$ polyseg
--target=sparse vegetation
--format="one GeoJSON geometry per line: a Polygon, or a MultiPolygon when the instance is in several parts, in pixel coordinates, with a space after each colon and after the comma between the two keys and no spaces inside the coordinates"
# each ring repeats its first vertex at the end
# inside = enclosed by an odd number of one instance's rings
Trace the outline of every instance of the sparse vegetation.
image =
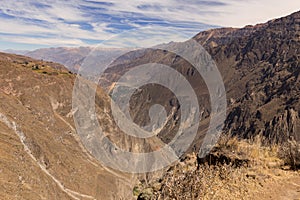
{"type": "Polygon", "coordinates": [[[39,65],[34,65],[33,67],[32,65],[32,70],[39,70],[40,69],[39,65]]]}
{"type": "Polygon", "coordinates": [[[284,149],[285,159],[279,155],[282,150],[278,145],[264,146],[261,138],[259,136],[252,140],[239,140],[238,138],[222,137],[213,151],[206,157],[211,158],[202,163],[199,163],[196,154],[188,155],[185,160],[170,168],[163,176],[163,179],[154,181],[147,185],[134,192],[141,191],[137,196],[141,197],[144,191],[149,191],[149,187],[153,190],[151,198],[148,198],[149,193],[145,199],[222,199],[256,199],[260,191],[263,190],[265,184],[271,184],[275,180],[280,181],[285,177],[281,174],[290,173],[283,170],[284,164],[289,164],[293,169],[299,161],[299,145],[295,142],[288,142],[289,146],[284,149]],[[224,162],[225,157],[229,162],[224,162]],[[245,161],[241,164],[236,162],[245,161]]]}
{"type": "Polygon", "coordinates": [[[292,168],[290,169],[296,170],[300,168],[300,144],[296,142],[296,141],[292,139],[293,140],[288,140],[280,149],[279,153],[279,157],[283,159],[286,165],[290,166],[292,168]]]}

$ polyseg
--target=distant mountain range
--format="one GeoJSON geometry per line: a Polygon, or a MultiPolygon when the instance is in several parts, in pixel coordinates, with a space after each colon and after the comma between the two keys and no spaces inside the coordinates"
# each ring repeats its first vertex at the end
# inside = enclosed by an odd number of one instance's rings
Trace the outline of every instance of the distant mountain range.
{"type": "MultiPolygon", "coordinates": [[[[259,133],[273,140],[278,141],[284,140],[291,136],[298,138],[296,133],[299,129],[298,120],[299,116],[298,111],[299,88],[297,84],[299,79],[299,25],[300,27],[299,11],[286,17],[272,20],[264,24],[260,24],[253,26],[247,26],[241,29],[235,28],[222,28],[201,32],[193,38],[205,47],[215,60],[224,80],[227,92],[228,102],[231,108],[226,123],[226,132],[251,137],[259,133]],[[276,107],[276,110],[270,110],[271,107],[276,107]]],[[[178,59],[173,63],[172,55],[157,51],[155,52],[151,50],[142,53],[132,52],[127,54],[127,57],[123,56],[125,60],[119,62],[105,72],[105,77],[103,77],[105,87],[110,87],[120,76],[131,68],[129,62],[134,63],[132,67],[138,64],[146,63],[150,59],[173,67],[180,66],[180,71],[190,70],[190,66],[178,59]]],[[[90,47],[69,48],[63,47],[57,48],[48,48],[25,52],[18,52],[36,59],[55,62],[63,64],[72,72],[77,72],[86,57],[94,49],[90,47]]],[[[97,49],[97,52],[107,56],[121,49],[97,49]]],[[[205,107],[208,107],[209,98],[203,97],[199,97],[204,102],[205,107]]],[[[202,82],[197,83],[198,77],[194,83],[196,88],[203,88],[202,82]]],[[[209,109],[204,112],[206,117],[209,117],[209,109]]]]}
{"type": "Polygon", "coordinates": [[[92,50],[92,48],[88,47],[71,48],[63,47],[59,47],[57,48],[46,48],[28,52],[23,55],[25,55],[33,58],[42,60],[55,62],[60,63],[64,65],[71,71],[76,72],[79,68],[85,58],[92,50]]]}
{"type": "MultiPolygon", "coordinates": [[[[194,39],[204,46],[215,61],[222,75],[225,85],[228,104],[228,113],[224,129],[224,134],[233,135],[237,135],[243,138],[252,138],[258,135],[263,135],[266,142],[279,143],[292,139],[300,140],[299,129],[300,131],[300,105],[299,101],[300,95],[300,53],[299,49],[300,45],[300,11],[291,15],[254,26],[247,26],[241,29],[228,28],[214,29],[197,34],[194,39]]],[[[195,71],[191,65],[182,59],[172,53],[159,50],[147,50],[138,57],[132,56],[128,56],[131,62],[119,63],[106,70],[105,79],[112,82],[105,85],[113,85],[124,74],[132,68],[138,65],[148,63],[149,61],[164,64],[173,68],[182,73],[191,84],[198,95],[199,103],[204,107],[203,114],[202,127],[193,147],[195,149],[199,149],[200,142],[208,124],[211,110],[209,96],[206,85],[201,78],[195,73],[189,73],[195,71]]],[[[156,102],[163,98],[156,91],[162,91],[158,88],[144,87],[145,91],[140,94],[145,98],[149,98],[156,102]]],[[[133,108],[143,108],[147,109],[152,104],[143,99],[136,97],[133,108]]],[[[136,123],[143,124],[148,118],[146,110],[144,115],[140,114],[136,116],[136,123]]],[[[173,126],[173,131],[168,130],[161,135],[162,141],[168,141],[172,136],[165,133],[175,132],[177,126],[173,126]]],[[[170,97],[163,105],[168,106],[173,99],[172,95],[166,92],[164,98],[170,97]]],[[[178,106],[177,112],[173,113],[175,119],[180,113],[180,106],[178,106]]],[[[137,110],[132,113],[137,113],[137,110]]]]}
{"type": "MultiPolygon", "coordinates": [[[[76,72],[92,49],[88,47],[70,48],[61,48],[39,49],[32,52],[23,52],[24,56],[0,53],[0,125],[0,153],[1,157],[0,168],[0,195],[5,199],[34,199],[38,196],[43,199],[130,199],[132,195],[131,189],[136,180],[129,175],[106,168],[93,158],[82,145],[75,128],[73,117],[77,111],[72,108],[72,94],[76,75],[68,71],[76,72]],[[67,69],[60,64],[66,65],[67,69]]],[[[215,61],[222,76],[226,88],[228,108],[223,134],[238,136],[240,138],[253,138],[258,135],[262,135],[266,143],[282,143],[290,139],[300,140],[300,12],[266,23],[239,29],[227,28],[215,29],[199,33],[193,38],[207,50],[215,61]]],[[[133,51],[126,54],[105,71],[101,80],[105,80],[104,88],[97,90],[95,97],[97,119],[102,123],[104,132],[121,148],[133,152],[150,152],[162,147],[173,139],[179,127],[181,114],[179,102],[169,89],[156,85],[148,85],[135,92],[130,101],[130,113],[136,125],[147,126],[150,120],[148,112],[152,105],[161,103],[166,109],[168,120],[165,127],[154,137],[143,139],[127,135],[118,128],[112,116],[109,96],[102,89],[110,90],[121,76],[137,65],[154,62],[169,66],[181,73],[195,90],[201,110],[201,119],[198,133],[188,152],[198,152],[210,121],[211,113],[209,93],[206,84],[190,63],[171,52],[150,49],[143,51],[133,51]]],[[[109,146],[107,148],[113,157],[117,150],[109,146]]],[[[103,54],[109,54],[117,49],[103,50],[103,54]]]]}
{"type": "MultiPolygon", "coordinates": [[[[70,71],[75,72],[77,72],[80,67],[84,61],[84,60],[95,48],[89,47],[57,47],[55,48],[45,48],[39,49],[32,51],[5,50],[4,52],[27,56],[35,59],[53,62],[59,63],[67,67],[70,71]]],[[[96,48],[98,54],[100,55],[107,56],[116,52],[123,51],[127,51],[128,49],[106,48],[96,48]]]]}
{"type": "Polygon", "coordinates": [[[7,50],[3,50],[3,52],[8,53],[20,55],[24,55],[29,52],[31,51],[27,50],[19,50],[9,49],[5,49],[7,50]]]}

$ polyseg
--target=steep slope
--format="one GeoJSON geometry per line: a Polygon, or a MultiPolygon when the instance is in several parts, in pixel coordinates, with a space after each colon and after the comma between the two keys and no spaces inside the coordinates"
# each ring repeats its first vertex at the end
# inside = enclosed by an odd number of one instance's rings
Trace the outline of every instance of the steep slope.
{"type": "MultiPolygon", "coordinates": [[[[129,175],[113,171],[102,166],[86,152],[82,146],[76,133],[72,117],[75,111],[71,109],[72,93],[75,76],[59,64],[43,62],[20,56],[5,54],[0,54],[0,100],[5,103],[0,104],[0,138],[1,146],[0,179],[1,183],[0,192],[7,199],[21,198],[26,199],[38,198],[63,199],[108,199],[122,197],[129,198],[133,181],[129,175]]],[[[300,85],[299,81],[300,11],[289,16],[256,26],[248,26],[242,29],[223,28],[200,33],[193,38],[204,46],[216,62],[221,73],[226,87],[228,106],[228,115],[225,123],[224,134],[236,135],[242,138],[253,138],[259,134],[263,135],[266,141],[272,143],[280,143],[292,138],[299,140],[299,107],[300,85]]],[[[140,139],[126,135],[119,130],[111,116],[110,100],[100,88],[97,93],[96,100],[97,116],[109,138],[124,149],[136,152],[149,152],[163,146],[163,142],[169,142],[177,131],[180,118],[180,105],[172,92],[160,86],[154,84],[143,87],[134,94],[130,102],[131,109],[130,113],[137,125],[146,126],[150,120],[148,112],[151,106],[155,104],[161,104],[166,108],[169,119],[164,129],[155,137],[148,139],[140,139]]],[[[130,69],[138,65],[154,62],[170,66],[182,74],[190,83],[196,92],[201,110],[201,121],[197,136],[189,151],[197,152],[209,123],[211,112],[209,95],[206,84],[201,77],[187,61],[178,56],[166,51],[149,49],[141,52],[131,52],[113,63],[112,67],[106,70],[102,80],[106,80],[103,87],[109,91],[115,82],[130,69]]],[[[81,63],[88,50],[82,54],[75,51],[75,57],[58,53],[67,59],[61,63],[73,62],[81,63]]]]}
{"type": "Polygon", "coordinates": [[[289,16],[279,19],[273,20],[265,24],[235,30],[225,31],[225,39],[217,34],[219,30],[214,30],[195,36],[195,39],[204,45],[215,59],[223,75],[231,105],[231,109],[226,122],[226,132],[239,135],[246,137],[252,137],[257,134],[262,134],[272,142],[280,142],[292,137],[299,140],[299,102],[297,101],[299,98],[299,66],[300,52],[298,51],[300,44],[300,11],[289,16]],[[216,42],[212,48],[207,41],[216,42]],[[228,73],[229,69],[234,71],[228,73]],[[206,37],[210,34],[209,38],[206,37]]]}
{"type": "Polygon", "coordinates": [[[299,187],[299,155],[300,151],[299,144],[299,121],[300,107],[299,103],[300,87],[299,83],[300,39],[300,11],[289,16],[255,26],[248,26],[242,29],[234,29],[228,28],[211,30],[197,34],[194,38],[206,48],[214,58],[223,77],[226,86],[228,102],[228,114],[223,132],[228,138],[219,141],[214,150],[207,157],[199,159],[195,154],[189,155],[178,164],[169,168],[161,177],[149,184],[140,184],[135,188],[137,199],[296,199],[300,198],[299,187]],[[288,170],[291,166],[295,171],[288,170]]]}
{"type": "MultiPolygon", "coordinates": [[[[243,138],[252,138],[259,134],[263,134],[268,142],[282,142],[292,138],[299,140],[299,102],[300,88],[299,81],[300,35],[300,11],[289,16],[254,26],[247,26],[241,29],[225,28],[211,30],[200,33],[193,38],[204,46],[215,61],[222,75],[225,85],[228,104],[228,115],[225,123],[224,134],[238,135],[243,138]]],[[[104,75],[105,81],[110,80],[110,85],[106,82],[104,86],[111,90],[113,85],[124,74],[136,66],[151,62],[167,65],[181,73],[190,83],[198,96],[199,104],[203,109],[201,125],[199,129],[199,134],[192,146],[194,150],[198,149],[209,122],[211,110],[207,86],[201,77],[189,63],[177,55],[161,50],[148,49],[139,54],[130,53],[126,55],[129,59],[122,62],[117,61],[111,68],[107,69],[104,75]],[[130,55],[139,55],[138,57],[130,55]]],[[[137,124],[144,125],[149,120],[148,111],[153,102],[159,102],[170,111],[170,107],[177,107],[177,111],[169,114],[178,119],[180,115],[180,106],[169,102],[174,102],[174,96],[166,91],[159,93],[162,89],[157,86],[149,85],[132,98],[132,114],[137,124]],[[148,97],[152,102],[146,101],[148,97]],[[166,100],[161,103],[161,99],[166,100]]],[[[163,141],[169,141],[172,135],[166,135],[166,133],[175,131],[177,127],[173,125],[160,135],[163,141]]]]}
{"type": "MultiPolygon", "coordinates": [[[[72,117],[72,94],[75,75],[69,73],[65,68],[58,64],[42,62],[25,57],[0,53],[0,97],[1,101],[0,108],[0,180],[1,184],[0,191],[1,198],[8,199],[92,199],[131,198],[131,184],[135,182],[126,174],[118,173],[106,168],[88,154],[81,144],[76,132],[72,117]],[[51,65],[57,68],[55,70],[51,65]]],[[[105,98],[101,97],[97,108],[103,111],[101,105],[105,98]]]]}

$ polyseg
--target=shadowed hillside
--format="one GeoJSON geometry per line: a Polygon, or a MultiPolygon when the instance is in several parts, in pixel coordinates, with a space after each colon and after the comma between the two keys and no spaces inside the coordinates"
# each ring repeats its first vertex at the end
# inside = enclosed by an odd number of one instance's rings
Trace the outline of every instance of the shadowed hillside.
{"type": "MultiPolygon", "coordinates": [[[[113,87],[121,76],[136,66],[152,62],[166,65],[181,73],[194,89],[199,103],[201,119],[197,135],[189,149],[179,162],[158,173],[135,176],[115,171],[100,164],[83,146],[75,129],[73,117],[92,117],[89,112],[84,116],[77,116],[78,109],[72,107],[72,94],[76,75],[60,64],[31,59],[26,57],[0,53],[0,60],[0,144],[0,195],[7,199],[130,199],[134,194],[137,199],[264,199],[284,198],[291,199],[299,198],[299,186],[300,182],[298,169],[300,165],[299,156],[300,73],[299,63],[300,57],[300,11],[289,16],[266,23],[239,29],[227,28],[215,29],[200,33],[193,38],[203,45],[215,61],[225,84],[228,108],[222,138],[210,154],[203,158],[196,158],[211,119],[210,99],[206,83],[192,65],[179,56],[167,51],[155,49],[138,50],[130,52],[116,60],[104,73],[98,84],[103,88],[97,88],[95,99],[96,119],[101,123],[104,134],[122,149],[133,152],[149,152],[159,149],[172,140],[178,129],[181,117],[181,106],[175,95],[166,88],[155,84],[146,85],[135,92],[130,100],[130,114],[136,125],[147,126],[150,121],[149,111],[152,105],[159,104],[165,107],[167,118],[165,125],[156,135],[147,139],[143,139],[127,135],[118,128],[112,116],[110,96],[113,87]]],[[[90,50],[89,48],[69,49],[59,48],[53,50],[51,60],[73,66],[72,70],[76,71],[90,50]]],[[[118,150],[112,146],[105,146],[113,157],[118,150]]],[[[40,54],[30,55],[44,60],[43,53],[48,54],[49,49],[40,54]]],[[[81,95],[81,99],[84,104],[89,97],[81,95]]],[[[95,84],[85,80],[85,84],[95,84]]]]}

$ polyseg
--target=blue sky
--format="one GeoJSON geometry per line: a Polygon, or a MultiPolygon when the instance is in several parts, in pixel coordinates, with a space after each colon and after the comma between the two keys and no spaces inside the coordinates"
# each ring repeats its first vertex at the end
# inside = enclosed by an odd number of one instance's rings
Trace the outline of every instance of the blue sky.
{"type": "Polygon", "coordinates": [[[0,0],[0,49],[33,49],[45,47],[60,46],[82,46],[95,45],[109,39],[115,35],[146,27],[156,33],[154,37],[149,31],[143,31],[143,37],[151,36],[153,41],[166,42],[173,40],[182,40],[187,39],[192,36],[203,30],[221,26],[240,27],[249,24],[254,24],[266,21],[273,18],[284,16],[296,11],[300,8],[300,1],[294,0],[194,0],[111,0],[104,1],[92,0],[42,0],[38,1],[34,0],[0,0]]]}

